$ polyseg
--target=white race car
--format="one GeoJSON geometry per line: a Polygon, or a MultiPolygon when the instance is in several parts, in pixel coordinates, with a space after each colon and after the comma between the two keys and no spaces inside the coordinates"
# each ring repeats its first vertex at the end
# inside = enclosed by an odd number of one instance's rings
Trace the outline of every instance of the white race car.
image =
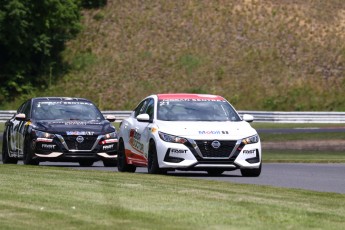
{"type": "Polygon", "coordinates": [[[135,172],[136,167],[148,167],[148,173],[161,174],[175,170],[185,170],[206,171],[211,175],[219,175],[226,171],[240,169],[242,176],[258,177],[261,172],[261,146],[260,139],[256,131],[248,122],[253,122],[253,116],[246,114],[241,118],[233,107],[222,96],[201,94],[157,94],[148,97],[141,101],[128,118],[122,121],[119,133],[118,156],[118,170],[122,172],[135,172]]]}

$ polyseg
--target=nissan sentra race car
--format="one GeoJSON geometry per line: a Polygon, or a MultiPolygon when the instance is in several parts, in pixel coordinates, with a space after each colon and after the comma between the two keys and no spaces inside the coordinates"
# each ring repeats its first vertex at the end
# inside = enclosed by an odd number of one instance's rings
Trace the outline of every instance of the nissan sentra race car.
{"type": "Polygon", "coordinates": [[[4,164],[16,163],[21,159],[26,164],[37,165],[40,161],[77,162],[82,166],[92,166],[95,161],[102,160],[105,166],[116,166],[117,162],[117,133],[115,128],[111,122],[115,121],[115,116],[110,116],[106,119],[95,105],[87,99],[79,98],[41,97],[43,98],[33,98],[23,103],[12,118],[5,123],[5,128],[3,139],[2,160],[4,164]]]}
{"type": "Polygon", "coordinates": [[[248,123],[253,121],[253,116],[245,114],[242,119],[231,104],[221,96],[200,94],[159,94],[150,96],[141,101],[128,118],[122,121],[119,132],[118,155],[118,170],[122,172],[135,172],[136,167],[147,167],[149,173],[155,174],[160,173],[165,173],[172,170],[189,170],[206,171],[211,175],[219,175],[226,171],[240,169],[242,175],[256,177],[260,175],[262,166],[261,159],[261,146],[260,139],[255,129],[248,123]]]}

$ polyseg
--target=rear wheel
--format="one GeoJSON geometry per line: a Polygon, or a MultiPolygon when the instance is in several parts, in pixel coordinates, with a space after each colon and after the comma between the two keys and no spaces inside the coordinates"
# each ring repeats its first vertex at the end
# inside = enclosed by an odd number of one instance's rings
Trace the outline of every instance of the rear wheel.
{"type": "Polygon", "coordinates": [[[207,170],[207,173],[211,176],[220,176],[224,171],[225,170],[217,169],[211,169],[207,170]]]}
{"type": "Polygon", "coordinates": [[[94,161],[92,160],[81,160],[83,161],[79,161],[79,165],[82,167],[91,167],[94,163],[94,161]]]}
{"type": "Polygon", "coordinates": [[[6,134],[4,134],[3,138],[2,155],[2,160],[3,164],[17,164],[18,160],[17,158],[10,157],[9,155],[8,142],[7,144],[6,134]]]}
{"type": "Polygon", "coordinates": [[[168,171],[159,168],[157,153],[156,147],[153,141],[150,144],[148,155],[148,173],[151,174],[164,174],[168,171]]]}
{"type": "Polygon", "coordinates": [[[117,160],[115,159],[104,159],[103,161],[103,165],[106,167],[116,167],[117,165],[117,160]]]}
{"type": "Polygon", "coordinates": [[[119,142],[118,149],[118,158],[117,163],[118,171],[123,172],[135,172],[136,170],[136,166],[132,165],[127,163],[127,159],[126,158],[124,144],[122,140],[119,142]]]}
{"type": "Polygon", "coordinates": [[[261,163],[259,168],[251,169],[241,169],[241,172],[242,176],[247,177],[256,177],[260,176],[261,172],[261,167],[262,169],[261,163]]]}
{"type": "Polygon", "coordinates": [[[33,159],[35,148],[35,143],[31,140],[28,137],[25,141],[25,143],[23,153],[23,163],[26,165],[39,165],[39,161],[37,159],[33,159]]]}

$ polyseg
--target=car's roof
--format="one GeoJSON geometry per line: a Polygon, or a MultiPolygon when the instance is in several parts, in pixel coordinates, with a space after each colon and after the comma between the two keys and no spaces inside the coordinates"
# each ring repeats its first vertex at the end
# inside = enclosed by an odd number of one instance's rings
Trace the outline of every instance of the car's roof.
{"type": "Polygon", "coordinates": [[[197,94],[179,93],[174,93],[170,94],[157,94],[157,96],[159,100],[163,100],[186,99],[192,99],[209,100],[226,100],[222,97],[217,95],[205,94],[197,94]]]}
{"type": "Polygon", "coordinates": [[[44,100],[48,101],[52,100],[53,101],[58,101],[56,100],[61,101],[85,101],[90,102],[90,100],[84,98],[70,97],[34,97],[36,98],[32,98],[32,100],[44,100]]]}

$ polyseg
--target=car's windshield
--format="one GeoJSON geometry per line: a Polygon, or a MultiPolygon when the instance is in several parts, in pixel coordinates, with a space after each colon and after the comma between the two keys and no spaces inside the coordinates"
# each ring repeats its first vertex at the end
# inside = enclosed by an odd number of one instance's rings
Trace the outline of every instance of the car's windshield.
{"type": "Polygon", "coordinates": [[[87,101],[34,101],[32,109],[32,118],[39,120],[55,120],[59,119],[66,120],[103,120],[104,118],[100,111],[96,107],[95,105],[87,101]]]}
{"type": "Polygon", "coordinates": [[[181,100],[158,100],[158,110],[157,119],[167,121],[240,121],[241,119],[232,107],[227,101],[221,100],[202,100],[185,99],[181,100]]]}

